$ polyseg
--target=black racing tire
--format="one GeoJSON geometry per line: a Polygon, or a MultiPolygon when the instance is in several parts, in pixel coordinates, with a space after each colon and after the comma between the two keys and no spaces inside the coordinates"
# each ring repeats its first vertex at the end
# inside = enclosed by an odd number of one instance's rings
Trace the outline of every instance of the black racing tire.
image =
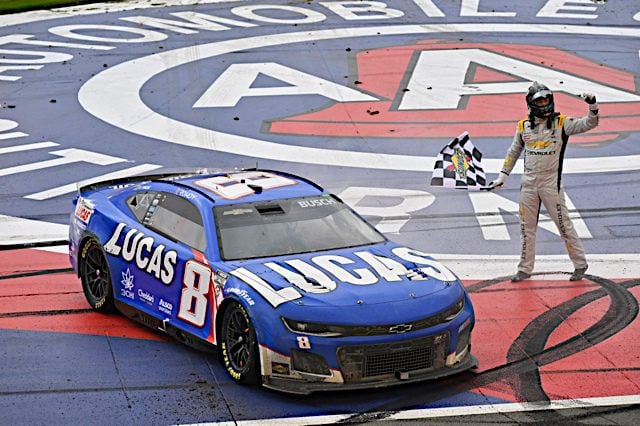
{"type": "Polygon", "coordinates": [[[219,347],[219,352],[220,358],[227,372],[232,378],[236,382],[247,385],[255,385],[261,383],[260,366],[257,338],[254,327],[248,314],[242,305],[234,301],[224,310],[221,325],[221,329],[219,347]]]}
{"type": "Polygon", "coordinates": [[[100,312],[110,313],[115,312],[114,298],[110,272],[106,256],[101,244],[96,240],[92,238],[85,243],[82,248],[80,258],[80,277],[84,293],[87,300],[93,309],[100,312]]]}

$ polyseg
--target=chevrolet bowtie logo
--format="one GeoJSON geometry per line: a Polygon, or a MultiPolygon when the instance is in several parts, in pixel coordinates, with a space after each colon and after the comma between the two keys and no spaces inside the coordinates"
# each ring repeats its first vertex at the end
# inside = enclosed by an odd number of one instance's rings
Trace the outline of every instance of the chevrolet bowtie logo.
{"type": "Polygon", "coordinates": [[[538,141],[532,142],[527,142],[527,145],[535,149],[543,149],[547,147],[553,143],[554,142],[549,141],[545,141],[539,140],[538,141]]]}
{"type": "Polygon", "coordinates": [[[410,324],[400,324],[393,326],[389,327],[389,333],[396,334],[405,333],[409,331],[411,331],[413,326],[410,324]]]}

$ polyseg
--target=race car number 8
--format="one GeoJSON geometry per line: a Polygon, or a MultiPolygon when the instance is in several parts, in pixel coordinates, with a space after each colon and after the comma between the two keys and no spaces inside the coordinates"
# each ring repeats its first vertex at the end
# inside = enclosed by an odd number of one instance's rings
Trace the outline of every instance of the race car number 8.
{"type": "Polygon", "coordinates": [[[178,314],[178,318],[198,327],[203,327],[205,323],[208,303],[208,296],[211,286],[212,270],[207,266],[189,259],[185,265],[185,270],[183,278],[183,285],[178,314]]]}
{"type": "Polygon", "coordinates": [[[232,175],[222,175],[196,181],[195,184],[204,188],[226,199],[238,199],[255,193],[255,191],[251,186],[259,187],[264,190],[295,184],[294,180],[271,173],[254,171],[254,172],[237,173],[232,175]]]}

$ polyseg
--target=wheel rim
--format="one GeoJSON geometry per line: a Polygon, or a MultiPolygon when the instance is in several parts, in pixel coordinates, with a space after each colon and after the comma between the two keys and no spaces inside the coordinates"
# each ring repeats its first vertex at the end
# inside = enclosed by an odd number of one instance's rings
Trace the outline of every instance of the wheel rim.
{"type": "Polygon", "coordinates": [[[109,278],[109,274],[106,260],[100,249],[94,246],[93,246],[88,249],[84,270],[84,276],[87,287],[94,298],[99,299],[105,296],[108,288],[109,278]]]}
{"type": "Polygon", "coordinates": [[[251,326],[243,312],[239,308],[234,308],[229,314],[229,320],[227,324],[225,339],[225,343],[227,348],[230,363],[235,370],[241,372],[246,370],[251,358],[251,353],[253,345],[253,341],[250,328],[251,326]]]}

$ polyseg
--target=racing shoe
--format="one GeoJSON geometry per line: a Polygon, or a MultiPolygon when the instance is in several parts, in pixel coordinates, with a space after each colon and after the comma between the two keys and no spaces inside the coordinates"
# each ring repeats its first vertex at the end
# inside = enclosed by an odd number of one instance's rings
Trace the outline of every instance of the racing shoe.
{"type": "Polygon", "coordinates": [[[583,267],[585,268],[576,268],[574,272],[570,277],[569,280],[572,281],[577,281],[582,280],[586,271],[588,267],[588,266],[583,267]]]}
{"type": "Polygon", "coordinates": [[[522,281],[531,277],[531,274],[521,271],[519,271],[512,277],[511,282],[518,282],[522,281]]]}

